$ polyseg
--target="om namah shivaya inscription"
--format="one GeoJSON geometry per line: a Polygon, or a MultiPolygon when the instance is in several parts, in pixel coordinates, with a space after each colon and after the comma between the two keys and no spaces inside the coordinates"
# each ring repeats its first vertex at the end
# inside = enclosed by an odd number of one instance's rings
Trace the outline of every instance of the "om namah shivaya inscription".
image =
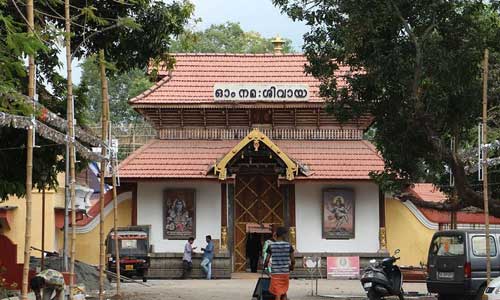
{"type": "Polygon", "coordinates": [[[214,85],[214,99],[217,101],[253,101],[257,100],[262,101],[307,101],[309,98],[309,86],[304,84],[248,84],[242,83],[230,84],[222,83],[214,85]]]}

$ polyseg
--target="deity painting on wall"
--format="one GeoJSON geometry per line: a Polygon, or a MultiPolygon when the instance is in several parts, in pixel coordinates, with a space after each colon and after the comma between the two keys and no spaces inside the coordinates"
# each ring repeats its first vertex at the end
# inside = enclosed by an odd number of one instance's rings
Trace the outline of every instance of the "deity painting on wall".
{"type": "Polygon", "coordinates": [[[163,232],[164,239],[186,239],[196,236],[196,228],[195,224],[196,218],[195,214],[196,214],[195,189],[168,189],[164,191],[164,197],[163,232]]]}
{"type": "Polygon", "coordinates": [[[331,188],[323,191],[322,213],[323,219],[322,225],[323,239],[351,239],[355,237],[355,202],[354,191],[350,189],[331,188]]]}

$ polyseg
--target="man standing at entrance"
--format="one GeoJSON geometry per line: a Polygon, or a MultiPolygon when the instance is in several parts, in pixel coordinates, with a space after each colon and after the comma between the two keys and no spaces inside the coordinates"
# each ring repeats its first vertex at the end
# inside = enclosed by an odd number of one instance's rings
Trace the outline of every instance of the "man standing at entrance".
{"type": "Polygon", "coordinates": [[[250,263],[251,271],[252,273],[256,273],[258,268],[258,264],[262,248],[261,247],[260,236],[254,233],[250,233],[247,238],[246,250],[246,254],[249,259],[250,263]]]}
{"type": "Polygon", "coordinates": [[[196,249],[196,247],[192,247],[193,241],[194,243],[194,238],[190,237],[187,242],[184,248],[183,263],[183,272],[182,277],[183,279],[187,279],[191,272],[192,268],[192,251],[196,249]]]}
{"type": "Polygon", "coordinates": [[[270,259],[272,259],[271,274],[271,280],[269,290],[269,292],[275,295],[275,300],[287,300],[287,293],[289,286],[289,279],[290,271],[294,270],[295,260],[293,256],[294,248],[286,241],[286,237],[289,231],[284,227],[278,227],[276,234],[276,241],[270,244],[267,251],[268,255],[266,259],[265,266],[269,264],[270,259]]]}
{"type": "Polygon", "coordinates": [[[207,235],[206,238],[207,245],[205,248],[201,248],[201,249],[204,253],[203,258],[201,263],[201,267],[202,267],[206,275],[206,277],[209,281],[211,278],[211,270],[212,262],[214,254],[214,245],[212,239],[210,235],[207,235]]]}

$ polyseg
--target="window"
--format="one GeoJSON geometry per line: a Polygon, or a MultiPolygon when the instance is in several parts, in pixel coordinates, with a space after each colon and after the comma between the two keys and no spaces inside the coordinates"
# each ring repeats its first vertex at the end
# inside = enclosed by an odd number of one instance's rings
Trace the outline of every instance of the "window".
{"type": "Polygon", "coordinates": [[[431,253],[435,255],[442,256],[455,256],[464,255],[465,251],[463,235],[455,235],[453,236],[438,236],[433,239],[431,246],[431,253]]]}
{"type": "MultiPolygon", "coordinates": [[[[486,249],[485,236],[476,236],[472,237],[472,246],[473,254],[476,256],[486,256],[486,249]]],[[[489,237],[490,241],[490,256],[496,256],[496,246],[494,238],[491,236],[489,237]]]]}
{"type": "Polygon", "coordinates": [[[137,247],[137,240],[121,240],[121,245],[122,249],[136,249],[137,247]]]}

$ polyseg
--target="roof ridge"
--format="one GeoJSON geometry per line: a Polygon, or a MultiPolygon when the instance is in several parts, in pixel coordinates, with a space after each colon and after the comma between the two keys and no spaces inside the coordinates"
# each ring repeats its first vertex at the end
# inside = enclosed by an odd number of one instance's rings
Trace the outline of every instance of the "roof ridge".
{"type": "Polygon", "coordinates": [[[213,52],[208,53],[198,52],[178,52],[176,53],[171,53],[172,56],[223,56],[250,57],[254,56],[257,57],[264,57],[268,56],[273,57],[297,56],[300,56],[305,57],[304,53],[285,53],[281,54],[267,53],[241,53],[223,52],[219,53],[213,52]]]}
{"type": "Polygon", "coordinates": [[[385,162],[385,161],[381,154],[378,150],[375,145],[373,145],[370,141],[363,139],[361,139],[361,143],[362,142],[376,155],[383,161],[385,162]]]}

